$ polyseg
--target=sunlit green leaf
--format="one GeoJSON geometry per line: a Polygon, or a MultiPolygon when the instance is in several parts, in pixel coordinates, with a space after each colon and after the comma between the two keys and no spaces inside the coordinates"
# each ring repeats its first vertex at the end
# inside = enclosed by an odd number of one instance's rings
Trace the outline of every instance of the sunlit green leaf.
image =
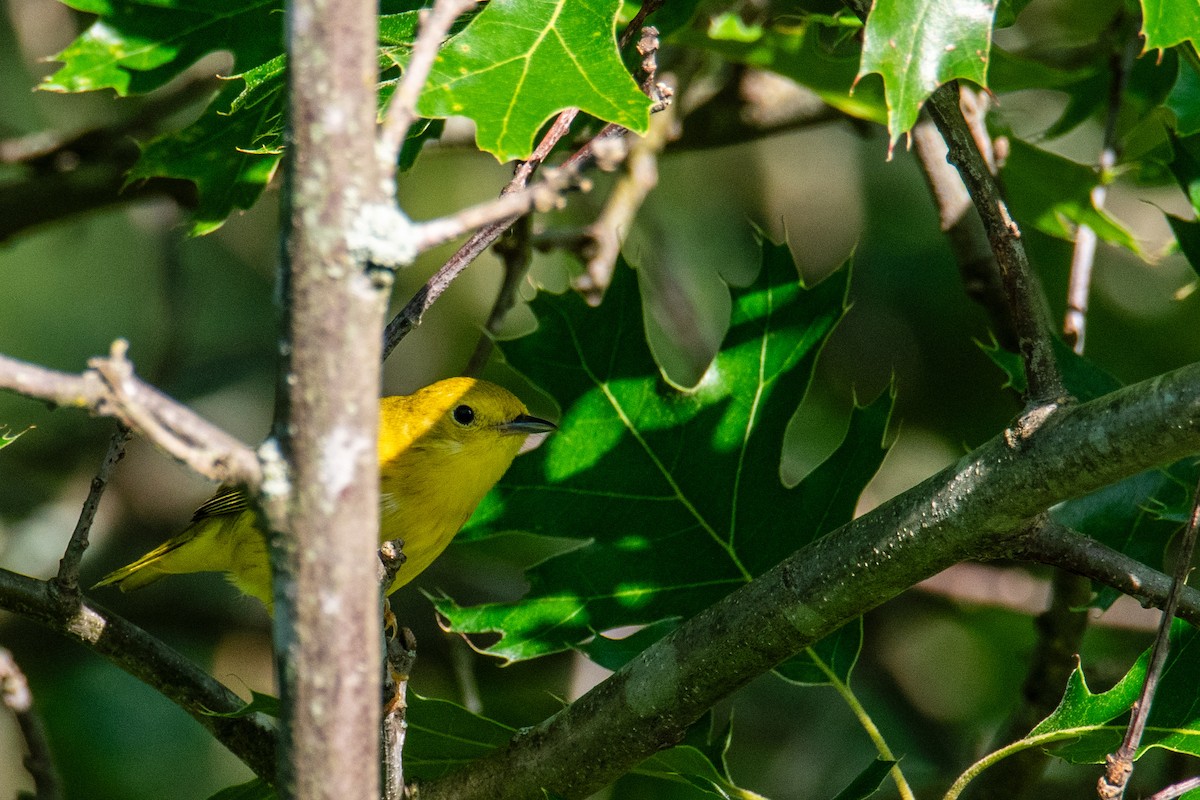
{"type": "Polygon", "coordinates": [[[555,114],[572,107],[643,134],[647,128],[650,103],[624,66],[616,46],[615,21],[620,0],[492,0],[465,30],[448,40],[439,54],[418,105],[419,114],[428,117],[468,116],[476,122],[478,146],[503,161],[530,156],[537,131],[555,114]]]}
{"type": "Polygon", "coordinates": [[[868,16],[859,77],[878,72],[883,78],[888,110],[888,124],[892,145],[915,124],[921,105],[941,84],[961,78],[986,87],[996,0],[876,0],[868,16]]]}
{"type": "Polygon", "coordinates": [[[555,397],[564,410],[559,431],[538,450],[519,459],[471,523],[497,531],[517,529],[580,540],[580,546],[531,568],[529,594],[520,601],[463,607],[445,599],[437,605],[457,632],[503,634],[487,652],[515,661],[582,644],[601,631],[694,614],[812,540],[849,521],[859,494],[878,466],[891,403],[890,395],[854,412],[846,439],[831,457],[792,490],[779,479],[783,434],[808,386],[819,349],[843,313],[848,270],[839,271],[811,290],[802,286],[787,247],[763,243],[763,269],[754,285],[733,290],[733,316],[723,347],[696,389],[680,392],[663,381],[646,345],[638,287],[629,269],[620,267],[603,305],[593,309],[576,296],[540,297],[532,305],[540,323],[537,333],[503,345],[507,361],[555,397]]]}
{"type": "Polygon", "coordinates": [[[1143,21],[1142,34],[1144,38],[1144,50],[1162,50],[1187,41],[1194,43],[1200,42],[1200,5],[1193,0],[1141,0],[1143,12],[1143,21]]]}
{"type": "Polygon", "coordinates": [[[160,87],[207,54],[221,50],[233,53],[235,68],[242,71],[264,63],[282,51],[282,3],[277,0],[112,0],[63,0],[77,10],[101,15],[84,33],[54,57],[64,65],[42,83],[40,88],[51,91],[79,92],[110,88],[119,94],[142,93],[160,87]]]}

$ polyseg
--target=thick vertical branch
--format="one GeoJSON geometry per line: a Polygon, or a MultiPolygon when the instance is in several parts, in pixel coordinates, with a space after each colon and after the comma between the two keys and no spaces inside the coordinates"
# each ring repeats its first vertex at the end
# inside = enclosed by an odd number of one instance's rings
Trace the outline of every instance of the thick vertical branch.
{"type": "Polygon", "coordinates": [[[290,109],[286,263],[282,279],[286,321],[280,409],[274,432],[289,470],[267,458],[262,504],[271,525],[275,608],[274,635],[284,713],[279,792],[284,798],[373,798],[379,795],[380,610],[375,578],[378,525],[377,440],[380,348],[378,332],[382,324],[390,273],[365,269],[348,243],[365,206],[384,203],[375,154],[376,7],[368,1],[292,0],[287,9],[290,109]]]}

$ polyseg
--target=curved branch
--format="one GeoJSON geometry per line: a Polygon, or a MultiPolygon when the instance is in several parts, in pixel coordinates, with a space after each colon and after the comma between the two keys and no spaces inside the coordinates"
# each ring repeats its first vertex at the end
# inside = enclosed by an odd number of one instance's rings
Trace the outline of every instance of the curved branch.
{"type": "Polygon", "coordinates": [[[32,620],[82,644],[161,693],[182,708],[261,778],[273,782],[275,767],[275,730],[259,716],[223,717],[213,715],[234,712],[246,706],[243,700],[188,659],[128,621],[86,600],[75,605],[62,603],[50,583],[0,569],[0,607],[32,620]]]}
{"type": "Polygon", "coordinates": [[[936,476],[790,556],[774,568],[680,626],[575,703],[518,736],[505,747],[455,773],[420,787],[422,800],[530,797],[546,791],[568,798],[587,796],[658,750],[673,745],[705,710],[754,678],[840,626],[962,558],[1008,554],[1017,549],[1047,508],[1148,468],[1200,452],[1200,364],[1195,364],[1081,405],[1060,409],[1024,439],[1002,434],[936,476]]]}
{"type": "Polygon", "coordinates": [[[113,417],[163,451],[199,474],[218,482],[245,486],[253,490],[262,482],[261,468],[254,450],[197,415],[187,408],[136,377],[126,355],[127,343],[117,340],[109,357],[90,359],[88,370],[80,374],[60,372],[0,355],[0,388],[31,398],[45,400],[55,405],[85,409],[94,415],[113,417]]]}

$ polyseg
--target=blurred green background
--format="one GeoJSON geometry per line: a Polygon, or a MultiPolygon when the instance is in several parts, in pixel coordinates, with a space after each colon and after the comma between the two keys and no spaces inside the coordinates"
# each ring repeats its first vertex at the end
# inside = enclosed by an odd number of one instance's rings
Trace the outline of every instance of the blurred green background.
{"type": "MultiPolygon", "coordinates": [[[[915,484],[1000,430],[1019,408],[976,343],[989,337],[984,314],[966,299],[912,155],[900,148],[889,163],[884,131],[832,123],[746,145],[664,156],[659,181],[629,238],[624,255],[645,273],[651,307],[683,292],[700,323],[691,341],[655,339],[656,352],[674,379],[685,383],[719,339],[729,304],[723,281],[746,283],[757,268],[753,226],[788,240],[808,279],[816,281],[854,255],[853,309],[822,357],[818,382],[785,455],[786,473],[802,472],[836,436],[854,396],[866,400],[896,382],[895,446],[862,503],[865,509],[915,484]]],[[[272,291],[278,241],[278,193],[272,189],[256,207],[204,239],[182,239],[182,214],[164,199],[98,211],[23,233],[0,246],[0,353],[73,372],[123,337],[141,376],[249,443],[262,440],[271,414],[277,310],[272,291]]],[[[1044,575],[992,571],[978,577],[984,596],[968,602],[943,590],[912,592],[866,618],[866,647],[854,684],[918,786],[939,787],[978,755],[1017,697],[1044,575]]],[[[171,703],[89,652],[10,615],[0,613],[0,639],[28,674],[71,798],[202,798],[250,774],[171,703]]],[[[521,567],[540,555],[535,545],[517,537],[450,547],[444,559],[394,598],[401,620],[418,634],[421,656],[411,688],[424,695],[459,700],[476,694],[485,713],[514,726],[536,723],[598,679],[595,668],[567,655],[502,669],[438,629],[423,591],[445,591],[463,602],[514,596],[522,590],[521,567]]],[[[0,453],[0,566],[37,577],[52,574],[114,424],[0,394],[0,424],[31,431],[0,453]]],[[[744,785],[779,799],[832,796],[875,756],[864,734],[833,691],[795,688],[769,675],[749,686],[717,714],[734,718],[733,776],[744,785]]],[[[1200,358],[1194,274],[1177,254],[1148,263],[1101,245],[1089,319],[1088,356],[1125,381],[1134,381],[1200,358]]],[[[176,578],[129,596],[102,590],[95,597],[205,665],[235,691],[272,690],[267,620],[261,609],[210,574],[176,578]]],[[[73,39],[83,19],[50,0],[0,1],[0,139],[47,130],[68,133],[113,122],[131,113],[138,101],[29,92],[52,67],[41,61],[73,39]]],[[[142,442],[133,442],[106,495],[84,566],[84,581],[93,580],[178,531],[212,488],[142,442]]],[[[386,391],[404,392],[464,369],[500,281],[500,263],[488,253],[453,286],[386,364],[386,391]]],[[[496,195],[509,169],[466,149],[434,148],[402,179],[402,206],[417,219],[430,218],[496,195]]],[[[1149,253],[1161,253],[1170,237],[1159,208],[1186,214],[1176,190],[1119,184],[1108,207],[1137,233],[1149,253]]],[[[1086,641],[1094,689],[1122,674],[1150,636],[1134,622],[1093,628],[1086,641]]],[[[1060,319],[1070,246],[1027,229],[1025,241],[1060,319]]],[[[1018,131],[1035,131],[1063,101],[1054,95],[1026,93],[1004,97],[999,115],[1018,131]]],[[[21,766],[22,745],[11,719],[0,713],[0,798],[31,785],[21,766]]],[[[397,311],[452,250],[443,247],[398,276],[392,307],[397,311]]],[[[592,219],[608,182],[600,177],[596,190],[536,226],[566,228],[592,219]]],[[[1098,151],[1098,126],[1090,123],[1054,147],[1085,163],[1098,151]]],[[[576,266],[561,255],[538,256],[535,277],[560,290],[576,266]]],[[[613,797],[670,797],[661,785],[628,778],[613,797]]],[[[511,385],[547,414],[552,411],[493,360],[485,374],[511,385]]],[[[15,167],[0,165],[0,188],[22,176],[15,167]]],[[[516,309],[511,332],[528,327],[528,314],[516,309]]],[[[1062,770],[1064,786],[1074,786],[1080,774],[1062,770]]]]}

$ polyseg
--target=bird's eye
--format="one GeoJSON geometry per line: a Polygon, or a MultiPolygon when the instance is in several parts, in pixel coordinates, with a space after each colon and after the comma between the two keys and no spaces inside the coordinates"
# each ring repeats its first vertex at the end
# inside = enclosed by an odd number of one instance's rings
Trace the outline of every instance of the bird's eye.
{"type": "Polygon", "coordinates": [[[473,408],[464,404],[456,407],[452,413],[454,420],[461,425],[466,426],[472,423],[475,418],[475,412],[473,408]]]}

